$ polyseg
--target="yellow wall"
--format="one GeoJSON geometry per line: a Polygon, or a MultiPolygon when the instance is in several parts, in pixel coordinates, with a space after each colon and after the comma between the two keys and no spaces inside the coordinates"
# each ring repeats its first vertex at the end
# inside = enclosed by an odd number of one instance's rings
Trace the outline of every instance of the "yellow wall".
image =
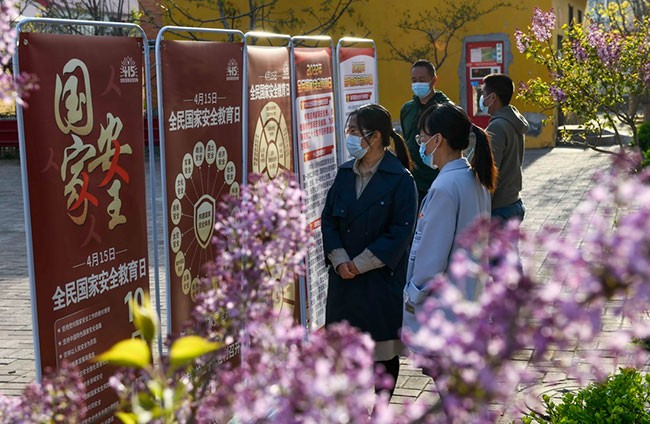
{"type": "MultiPolygon", "coordinates": [[[[401,105],[412,97],[410,85],[410,63],[402,61],[390,60],[391,51],[384,39],[389,38],[398,47],[407,48],[421,40],[422,35],[401,30],[397,25],[407,11],[413,16],[437,3],[441,7],[454,7],[450,0],[402,0],[397,2],[390,0],[365,0],[355,5],[355,15],[342,17],[338,29],[328,34],[336,41],[342,36],[366,36],[375,40],[378,52],[379,92],[380,102],[391,111],[394,121],[398,121],[401,105]]],[[[504,53],[508,73],[517,84],[539,75],[546,76],[546,71],[525,58],[516,48],[514,34],[515,29],[526,30],[531,21],[535,5],[545,11],[553,7],[559,20],[558,28],[568,20],[568,4],[573,5],[576,19],[578,10],[586,12],[587,0],[537,0],[519,2],[519,7],[502,8],[483,16],[477,21],[460,30],[458,34],[460,38],[451,43],[448,56],[440,69],[438,88],[446,93],[453,101],[466,107],[465,102],[460,96],[465,84],[464,69],[462,65],[463,37],[496,36],[501,35],[508,40],[504,53]]],[[[538,137],[527,136],[527,147],[545,147],[554,145],[555,133],[555,122],[546,123],[538,137]]],[[[296,10],[313,5],[317,8],[321,0],[296,0],[289,2],[296,10]]],[[[531,104],[525,104],[520,100],[515,98],[512,103],[521,111],[527,113],[540,111],[531,104]]],[[[480,0],[481,7],[486,8],[498,0],[480,0]]],[[[282,30],[293,35],[300,35],[302,29],[282,30]]],[[[245,7],[246,2],[240,0],[234,2],[245,7]]],[[[313,23],[308,21],[304,28],[310,27],[313,23]]],[[[237,28],[245,32],[249,28],[237,28]]],[[[545,114],[554,114],[547,110],[545,114]]]]}

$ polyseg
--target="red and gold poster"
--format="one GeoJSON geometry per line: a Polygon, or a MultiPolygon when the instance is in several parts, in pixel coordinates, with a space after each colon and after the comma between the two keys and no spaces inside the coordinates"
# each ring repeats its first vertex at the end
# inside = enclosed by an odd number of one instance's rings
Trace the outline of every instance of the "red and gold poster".
{"type": "MultiPolygon", "coordinates": [[[[248,46],[248,56],[248,174],[262,174],[273,180],[281,171],[295,172],[292,130],[292,113],[290,59],[290,51],[288,47],[248,46]]],[[[300,311],[295,306],[299,296],[295,285],[290,285],[283,291],[275,292],[273,302],[278,311],[285,308],[297,315],[300,311]]]]}
{"type": "Polygon", "coordinates": [[[78,365],[86,385],[87,422],[111,421],[118,399],[107,383],[113,369],[92,360],[120,340],[138,336],[134,331],[129,304],[131,298],[141,302],[149,289],[144,158],[142,38],[102,37],[23,33],[20,37],[19,57],[21,70],[38,76],[40,88],[30,96],[29,107],[24,110],[25,156],[30,215],[26,217],[31,233],[31,247],[33,256],[32,287],[37,325],[37,359],[42,369],[60,366],[63,360],[78,365]]]}
{"type": "Polygon", "coordinates": [[[221,197],[226,194],[238,196],[243,175],[242,131],[243,119],[243,44],[229,43],[163,40],[161,49],[163,100],[162,117],[164,124],[165,198],[166,242],[169,267],[168,272],[169,319],[171,332],[178,333],[183,331],[183,325],[190,316],[207,263],[214,260],[215,253],[212,243],[216,207],[221,197]]]}
{"type": "Polygon", "coordinates": [[[337,172],[332,58],[332,48],[294,48],[294,56],[296,88],[296,99],[295,103],[297,132],[299,155],[300,183],[304,193],[305,211],[309,225],[310,243],[307,255],[306,280],[307,286],[307,325],[310,330],[318,329],[325,324],[325,308],[328,280],[328,271],[324,258],[321,228],[321,215],[329,188],[333,182],[337,172]]]}

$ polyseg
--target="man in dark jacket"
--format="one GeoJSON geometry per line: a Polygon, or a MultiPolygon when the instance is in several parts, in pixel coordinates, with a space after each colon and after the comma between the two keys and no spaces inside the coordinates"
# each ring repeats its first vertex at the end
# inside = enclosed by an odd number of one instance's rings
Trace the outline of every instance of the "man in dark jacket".
{"type": "Polygon", "coordinates": [[[434,170],[423,163],[419,153],[419,147],[414,137],[419,134],[418,123],[422,112],[433,105],[451,101],[444,93],[435,89],[438,80],[435,68],[431,62],[424,60],[417,60],[411,67],[412,90],[414,94],[413,99],[403,105],[400,112],[400,122],[403,135],[415,166],[411,171],[416,183],[420,204],[439,171],[434,170]]]}
{"type": "Polygon", "coordinates": [[[511,78],[503,74],[490,74],[483,79],[482,95],[479,104],[483,111],[489,113],[491,117],[486,130],[490,136],[494,160],[499,172],[496,188],[492,197],[492,216],[506,221],[512,218],[523,220],[526,211],[520,196],[522,188],[522,170],[525,142],[525,134],[529,126],[527,121],[510,102],[514,91],[514,84],[511,78]]]}

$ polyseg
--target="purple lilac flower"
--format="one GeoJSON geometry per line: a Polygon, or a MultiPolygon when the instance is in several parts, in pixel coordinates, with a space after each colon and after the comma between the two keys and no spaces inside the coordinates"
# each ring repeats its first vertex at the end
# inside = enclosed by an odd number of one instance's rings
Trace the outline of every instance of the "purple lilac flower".
{"type": "MultiPolygon", "coordinates": [[[[197,423],[225,422],[232,416],[242,422],[267,422],[340,423],[351,422],[358,423],[369,422],[369,414],[374,404],[373,343],[369,336],[359,332],[345,323],[334,325],[306,336],[303,328],[293,325],[292,317],[284,316],[279,318],[271,314],[268,322],[251,323],[248,327],[252,342],[247,360],[238,367],[227,370],[219,375],[220,384],[215,384],[210,394],[201,401],[197,423]]],[[[382,418],[388,411],[386,397],[378,401],[382,406],[382,418]]]]}
{"type": "Polygon", "coordinates": [[[539,8],[535,6],[532,21],[531,30],[537,41],[544,42],[548,40],[552,37],[556,22],[556,17],[552,8],[546,14],[539,8]]]}
{"type": "Polygon", "coordinates": [[[564,91],[558,87],[551,85],[549,91],[550,89],[550,94],[554,101],[558,103],[562,102],[566,99],[566,95],[564,91]]]}
{"type": "Polygon", "coordinates": [[[8,65],[15,50],[15,31],[12,27],[12,23],[17,19],[18,13],[13,0],[4,0],[0,5],[0,64],[4,66],[8,65]]]}
{"type": "Polygon", "coordinates": [[[244,323],[266,313],[272,306],[273,293],[293,283],[303,268],[303,262],[308,246],[308,235],[306,219],[302,212],[301,193],[295,180],[286,173],[269,182],[260,176],[252,176],[249,185],[243,188],[239,198],[226,197],[217,211],[214,242],[216,253],[215,262],[209,265],[209,277],[205,282],[207,290],[199,296],[194,314],[195,322],[200,326],[206,325],[216,330],[205,329],[206,333],[230,343],[236,339],[244,323]],[[227,328],[212,325],[215,321],[222,324],[228,324],[227,328]],[[228,320],[221,319],[227,315],[228,320]]]}
{"type": "Polygon", "coordinates": [[[76,367],[64,362],[58,371],[47,370],[41,384],[32,383],[27,386],[20,397],[10,398],[0,395],[0,421],[4,424],[41,423],[80,423],[85,415],[85,387],[76,367]]]}
{"type": "Polygon", "coordinates": [[[595,24],[592,24],[589,28],[587,39],[588,45],[595,50],[600,60],[606,67],[611,68],[619,61],[621,52],[621,45],[623,41],[623,37],[619,34],[612,32],[606,32],[595,24]]]}
{"type": "Polygon", "coordinates": [[[586,62],[587,58],[588,58],[586,49],[585,48],[578,40],[574,40],[571,44],[571,48],[574,56],[578,62],[586,62]]]}
{"type": "MultiPolygon", "coordinates": [[[[15,47],[15,30],[12,29],[11,25],[18,15],[13,0],[7,0],[0,3],[0,68],[8,65],[12,57],[15,47]]],[[[0,102],[10,103],[14,100],[15,85],[11,74],[1,69],[0,70],[0,102]]]]}
{"type": "Polygon", "coordinates": [[[648,62],[645,66],[644,68],[643,77],[645,84],[650,86],[650,62],[648,62]]]}
{"type": "Polygon", "coordinates": [[[527,35],[522,32],[521,30],[517,29],[516,28],[515,33],[516,45],[519,52],[523,53],[527,50],[530,45],[530,41],[527,35]]]}
{"type": "Polygon", "coordinates": [[[16,47],[16,33],[11,24],[17,19],[18,13],[13,0],[5,0],[0,3],[0,103],[10,104],[15,102],[26,107],[27,105],[24,100],[28,97],[29,91],[38,89],[38,81],[35,75],[31,75],[23,73],[14,78],[12,74],[2,69],[9,64],[16,47]]]}
{"type": "Polygon", "coordinates": [[[530,87],[527,82],[521,81],[520,81],[517,86],[518,91],[522,96],[529,92],[530,91],[530,87]]]}

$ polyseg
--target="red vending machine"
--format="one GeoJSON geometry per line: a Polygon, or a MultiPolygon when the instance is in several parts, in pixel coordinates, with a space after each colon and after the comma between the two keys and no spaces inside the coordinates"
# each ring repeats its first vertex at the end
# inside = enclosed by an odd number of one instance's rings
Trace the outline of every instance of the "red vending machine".
{"type": "Polygon", "coordinates": [[[466,72],[465,72],[467,92],[467,111],[474,124],[485,128],[489,120],[489,115],[481,112],[479,104],[479,100],[482,93],[481,86],[482,79],[489,74],[494,73],[502,73],[505,71],[504,64],[504,42],[500,41],[481,41],[477,42],[465,42],[466,56],[466,72]]]}

